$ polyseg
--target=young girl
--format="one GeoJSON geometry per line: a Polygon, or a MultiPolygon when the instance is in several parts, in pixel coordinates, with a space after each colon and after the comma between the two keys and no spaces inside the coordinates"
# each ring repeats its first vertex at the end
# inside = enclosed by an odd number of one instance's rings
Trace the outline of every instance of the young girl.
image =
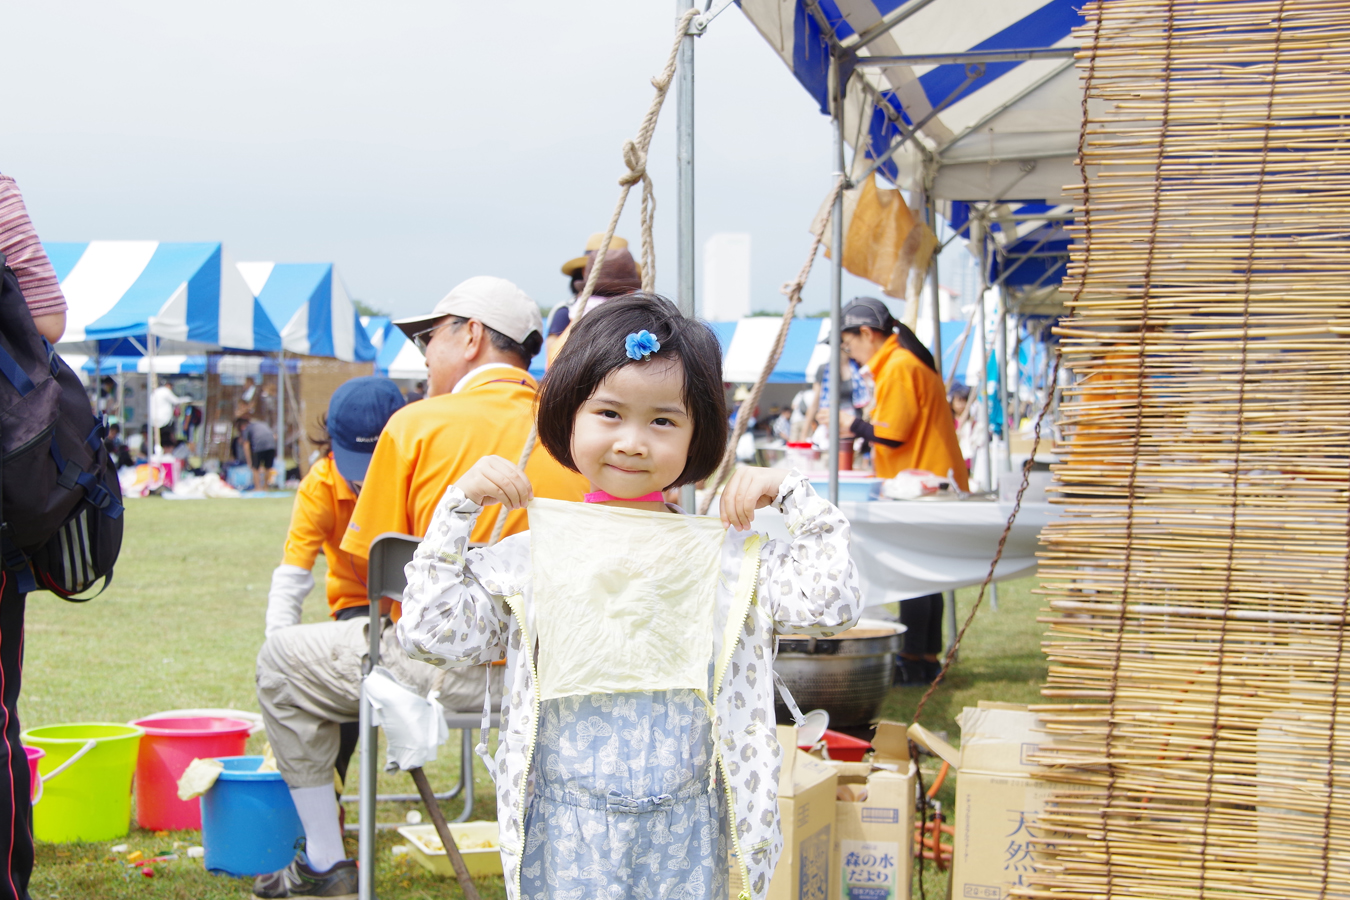
{"type": "MultiPolygon", "coordinates": [[[[540,671],[552,645],[538,639],[542,612],[531,604],[540,578],[561,577],[533,571],[529,531],[485,549],[468,550],[469,534],[482,506],[496,502],[515,509],[531,502],[531,485],[510,461],[486,456],[448,489],[409,570],[398,637],[409,655],[439,666],[465,666],[506,658],[508,687],[496,757],[500,843],[509,898],[725,898],[729,850],[737,854],[744,898],[763,898],[782,849],[776,799],[781,753],[775,732],[772,662],[775,633],[833,634],[851,627],[861,609],[846,519],[796,472],[742,467],[729,481],[720,504],[723,533],[714,528],[707,572],[712,655],[698,689],[594,693],[540,700],[540,671]],[[793,541],[785,544],[748,531],[756,509],[772,504],[783,512],[793,541]]],[[[586,501],[652,513],[681,513],[661,500],[664,489],[705,479],[717,465],[727,438],[720,349],[713,332],[660,296],[635,294],[605,303],[582,318],[542,383],[538,417],[540,442],[558,461],[588,477],[593,489],[586,501]]],[[[696,568],[692,556],[675,556],[653,580],[671,582],[696,568]]],[[[614,549],[596,544],[595,560],[614,549]]],[[[618,517],[662,521],[660,515],[618,517]]]]}

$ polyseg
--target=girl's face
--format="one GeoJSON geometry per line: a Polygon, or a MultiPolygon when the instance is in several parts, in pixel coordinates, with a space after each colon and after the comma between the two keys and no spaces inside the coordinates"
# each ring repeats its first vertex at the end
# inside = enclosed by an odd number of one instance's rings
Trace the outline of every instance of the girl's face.
{"type": "Polygon", "coordinates": [[[684,374],[680,361],[658,358],[613,370],[577,411],[572,433],[571,456],[580,473],[589,479],[593,487],[617,498],[636,498],[663,489],[677,479],[687,464],[694,427],[682,398],[684,374]]]}

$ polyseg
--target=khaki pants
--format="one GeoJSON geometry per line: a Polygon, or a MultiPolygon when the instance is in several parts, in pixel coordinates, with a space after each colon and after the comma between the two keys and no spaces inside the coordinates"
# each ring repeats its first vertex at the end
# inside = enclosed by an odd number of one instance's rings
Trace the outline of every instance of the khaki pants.
{"type": "MultiPolygon", "coordinates": [[[[368,654],[367,619],[292,626],[279,631],[266,640],[258,655],[256,674],[257,692],[266,730],[279,772],[289,787],[298,788],[332,785],[339,742],[339,723],[358,721],[362,663],[368,654]]],[[[433,666],[409,659],[395,639],[393,624],[386,622],[381,634],[380,663],[411,689],[424,696],[432,689],[439,671],[433,666]]],[[[450,712],[481,711],[487,683],[483,666],[447,670],[439,700],[450,712]]],[[[503,666],[492,667],[494,701],[501,696],[503,666]]]]}

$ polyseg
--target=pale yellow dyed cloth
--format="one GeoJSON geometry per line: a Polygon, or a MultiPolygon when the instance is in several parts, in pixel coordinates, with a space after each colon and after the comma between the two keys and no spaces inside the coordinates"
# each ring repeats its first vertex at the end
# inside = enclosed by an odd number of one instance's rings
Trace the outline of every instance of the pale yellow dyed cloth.
{"type": "Polygon", "coordinates": [[[539,640],[538,674],[541,700],[588,694],[689,689],[707,693],[715,627],[715,598],[724,528],[719,519],[535,498],[529,506],[534,621],[539,640]]]}

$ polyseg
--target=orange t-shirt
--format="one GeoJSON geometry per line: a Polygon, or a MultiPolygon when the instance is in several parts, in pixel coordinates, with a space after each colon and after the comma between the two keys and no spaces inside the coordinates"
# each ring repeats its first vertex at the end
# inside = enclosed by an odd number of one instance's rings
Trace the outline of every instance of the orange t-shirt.
{"type": "MultiPolygon", "coordinates": [[[[497,455],[513,462],[518,460],[532,425],[536,384],[526,371],[512,367],[491,367],[471,375],[467,383],[457,391],[410,404],[392,415],[380,436],[341,548],[354,556],[368,558],[370,541],[388,531],[423,537],[447,488],[484,455],[497,455]]],[[[563,467],[540,445],[536,447],[525,469],[536,496],[582,502],[589,485],[584,477],[563,467]]],[[[470,539],[476,543],[489,540],[500,506],[486,507],[477,521],[470,539]]],[[[524,531],[528,526],[525,509],[509,512],[502,536],[524,531]]],[[[398,618],[399,604],[394,603],[394,617],[398,618]]]]}
{"type": "Polygon", "coordinates": [[[875,442],[872,448],[875,472],[881,478],[891,478],[903,469],[920,469],[946,478],[950,470],[960,490],[968,490],[968,477],[953,423],[952,414],[941,377],[910,352],[900,347],[896,335],[891,335],[867,364],[877,388],[872,423],[877,437],[901,442],[901,446],[892,448],[875,442]]]}
{"type": "Polygon", "coordinates": [[[326,589],[330,615],[349,607],[367,607],[367,562],[365,558],[355,557],[341,550],[340,546],[357,499],[346,479],[341,476],[330,454],[316,463],[301,482],[295,498],[290,526],[285,543],[283,563],[311,570],[320,551],[325,555],[328,565],[326,589]]]}

